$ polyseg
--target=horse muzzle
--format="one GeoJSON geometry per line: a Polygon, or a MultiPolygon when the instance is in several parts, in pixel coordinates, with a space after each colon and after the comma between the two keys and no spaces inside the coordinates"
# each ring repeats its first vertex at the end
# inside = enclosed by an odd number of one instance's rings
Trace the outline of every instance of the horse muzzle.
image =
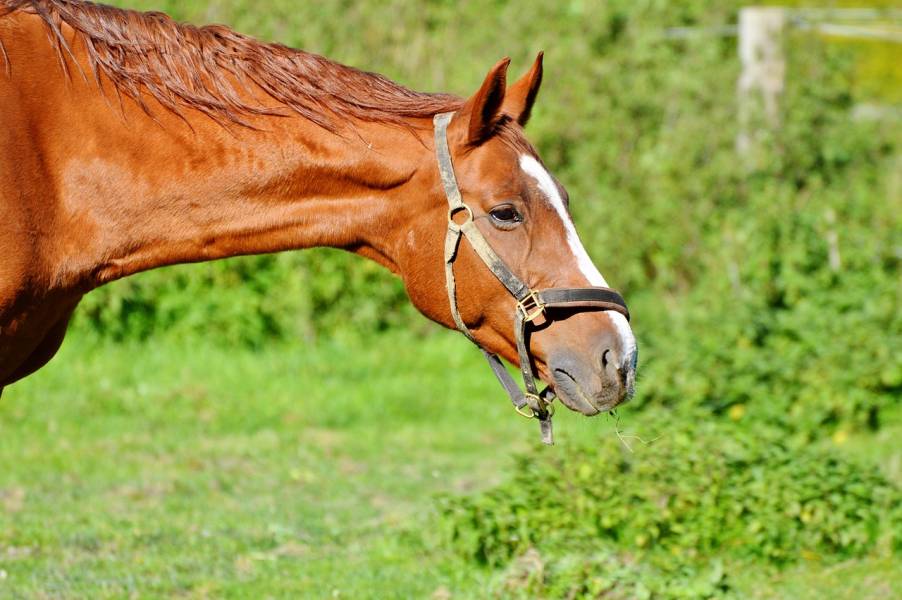
{"type": "Polygon", "coordinates": [[[554,353],[549,357],[548,366],[552,376],[554,391],[563,404],[572,410],[591,416],[609,411],[626,402],[633,396],[635,384],[636,350],[627,355],[618,343],[605,336],[595,353],[577,353],[565,350],[554,353]]]}

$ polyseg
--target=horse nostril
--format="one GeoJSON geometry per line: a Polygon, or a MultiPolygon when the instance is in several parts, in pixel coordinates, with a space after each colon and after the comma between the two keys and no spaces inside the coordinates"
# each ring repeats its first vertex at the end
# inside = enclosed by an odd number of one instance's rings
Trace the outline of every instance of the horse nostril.
{"type": "Polygon", "coordinates": [[[615,349],[608,348],[602,353],[601,362],[602,369],[606,371],[620,371],[620,359],[619,354],[615,349]]]}

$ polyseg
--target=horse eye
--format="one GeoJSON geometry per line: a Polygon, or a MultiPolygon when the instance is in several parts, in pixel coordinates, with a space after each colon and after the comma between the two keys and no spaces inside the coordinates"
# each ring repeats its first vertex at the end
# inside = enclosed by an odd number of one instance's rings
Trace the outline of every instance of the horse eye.
{"type": "Polygon", "coordinates": [[[491,217],[497,222],[501,224],[511,225],[522,221],[522,217],[514,207],[510,205],[502,205],[491,210],[490,213],[491,217]]]}

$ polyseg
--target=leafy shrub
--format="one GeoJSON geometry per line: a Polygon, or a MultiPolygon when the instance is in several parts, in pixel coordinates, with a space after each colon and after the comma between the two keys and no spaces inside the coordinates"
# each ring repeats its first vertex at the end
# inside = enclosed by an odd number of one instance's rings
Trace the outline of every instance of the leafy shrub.
{"type": "Polygon", "coordinates": [[[140,339],[164,332],[176,336],[202,336],[226,344],[256,347],[268,342],[311,338],[324,331],[378,331],[398,326],[413,314],[401,283],[374,263],[352,258],[334,250],[319,249],[298,253],[245,257],[197,265],[183,265],[139,275],[99,289],[86,296],[79,308],[77,327],[119,340],[140,339]]]}
{"type": "MultiPolygon", "coordinates": [[[[703,287],[686,297],[680,315],[658,315],[658,322],[639,330],[644,342],[640,406],[663,405],[690,412],[702,408],[712,413],[779,425],[787,432],[808,440],[829,434],[839,427],[879,428],[881,413],[898,404],[902,387],[902,320],[893,288],[893,273],[852,269],[843,274],[818,273],[800,280],[801,288],[776,304],[763,294],[730,303],[722,299],[734,292],[703,287]],[[818,276],[828,280],[822,284],[816,283],[818,276]]],[[[644,302],[634,312],[642,315],[644,302]]]]}
{"type": "Polygon", "coordinates": [[[611,444],[572,445],[536,460],[533,454],[519,456],[512,480],[473,497],[443,498],[440,517],[449,542],[464,555],[488,565],[500,565],[531,547],[594,551],[612,547],[620,551],[656,553],[680,564],[714,555],[757,560],[777,565],[814,557],[830,560],[866,554],[880,542],[902,546],[902,493],[872,468],[864,467],[829,454],[787,444],[779,435],[709,423],[682,422],[660,440],[631,454],[611,444]]]}

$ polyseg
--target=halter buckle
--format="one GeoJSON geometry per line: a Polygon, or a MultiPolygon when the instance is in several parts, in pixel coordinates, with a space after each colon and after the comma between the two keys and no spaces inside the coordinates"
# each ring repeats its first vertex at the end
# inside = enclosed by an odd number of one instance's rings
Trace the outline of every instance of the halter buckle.
{"type": "Polygon", "coordinates": [[[550,419],[555,413],[555,405],[543,399],[544,407],[547,413],[546,419],[550,419]]]}
{"type": "Polygon", "coordinates": [[[518,301],[517,308],[521,313],[524,322],[531,322],[541,315],[545,313],[545,305],[538,300],[538,292],[532,291],[529,295],[522,300],[518,301]]]}

